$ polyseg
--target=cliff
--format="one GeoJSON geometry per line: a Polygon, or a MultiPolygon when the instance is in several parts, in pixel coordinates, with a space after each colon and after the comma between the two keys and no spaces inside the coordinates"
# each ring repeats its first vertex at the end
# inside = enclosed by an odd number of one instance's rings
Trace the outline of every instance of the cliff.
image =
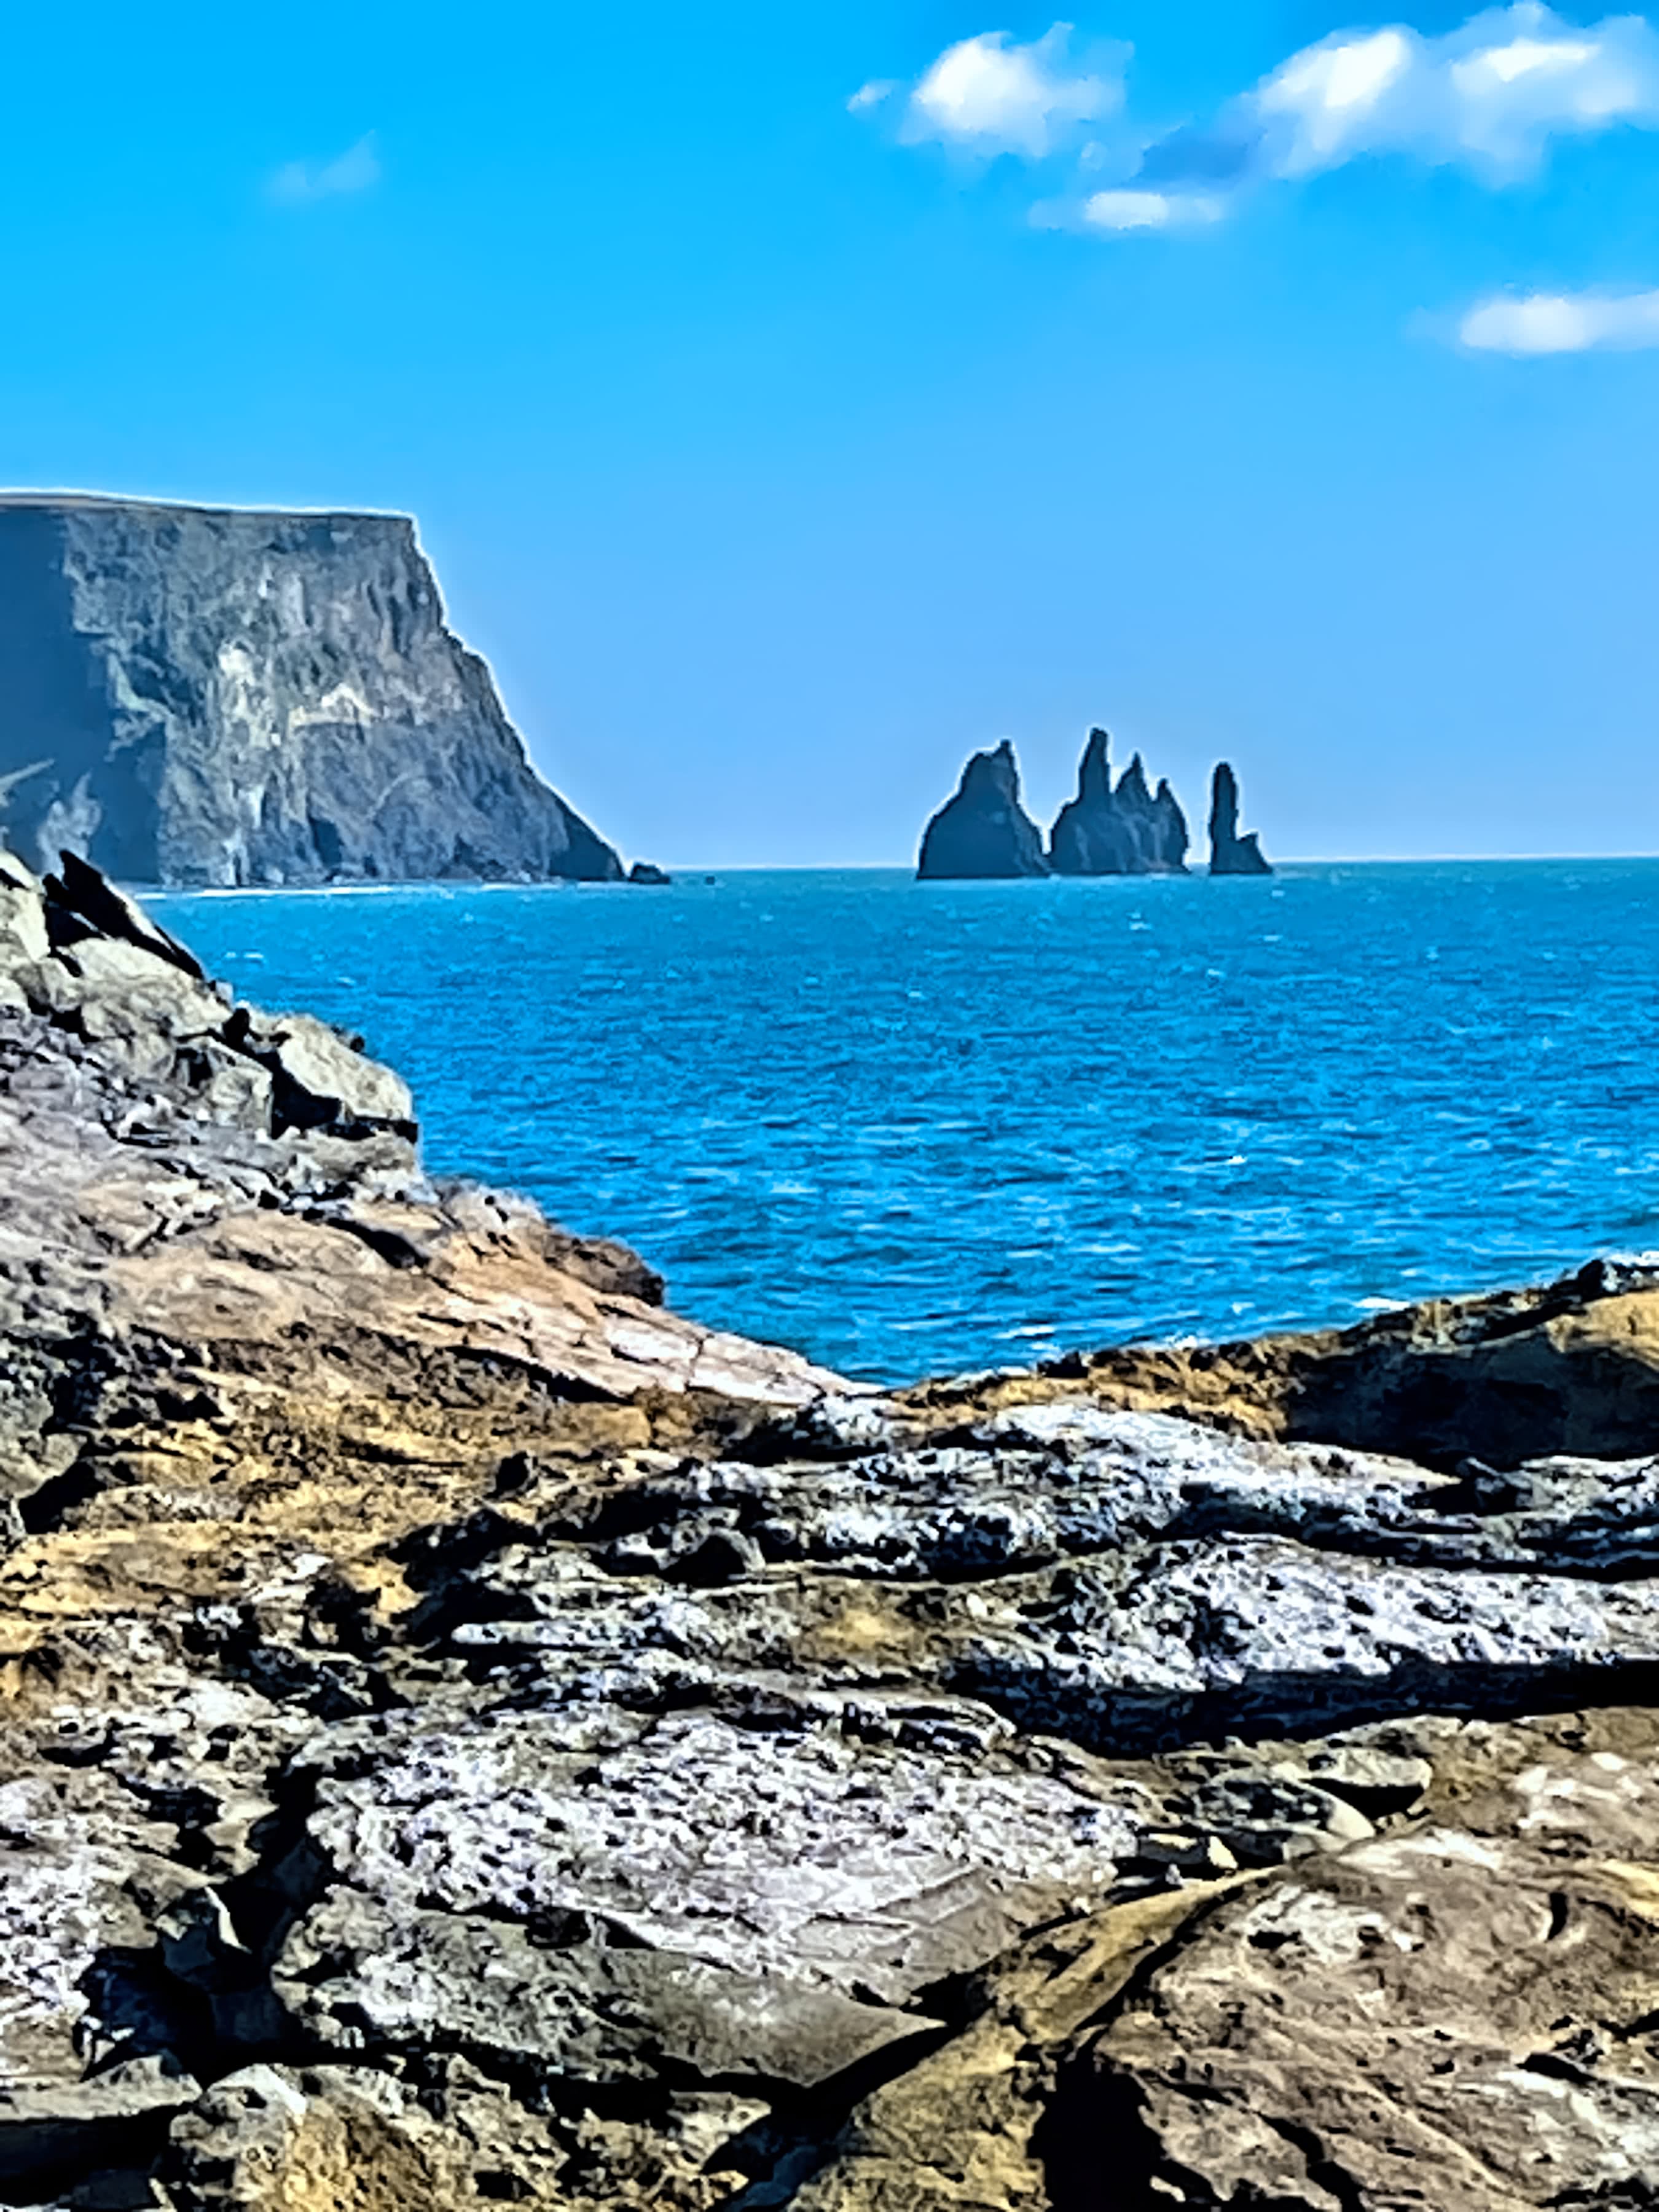
{"type": "Polygon", "coordinates": [[[1139,752],[1115,788],[1112,785],[1108,732],[1097,727],[1091,732],[1080,765],[1077,796],[1060,811],[1051,836],[1050,859],[1054,872],[1070,875],[1137,875],[1184,872],[1189,838],[1186,819],[1167,780],[1161,780],[1155,796],[1148,790],[1139,752]]]}
{"type": "Polygon", "coordinates": [[[1046,875],[1049,872],[1039,830],[1021,807],[1018,771],[1012,744],[1004,739],[996,748],[974,754],[964,769],[957,793],[928,823],[921,842],[917,875],[922,878],[1003,878],[1046,875]]]}
{"type": "Polygon", "coordinates": [[[1237,781],[1230,763],[1219,763],[1213,774],[1209,830],[1211,849],[1209,873],[1213,876],[1267,876],[1273,872],[1261,850],[1258,833],[1240,834],[1237,826],[1240,809],[1237,781]]]}
{"type": "Polygon", "coordinates": [[[424,1176],[409,1091],[355,1040],[304,1014],[244,1006],[93,871],[70,863],[49,883],[0,858],[0,2199],[76,2212],[420,2212],[506,2203],[567,2212],[1048,2212],[1270,2204],[1289,2212],[1501,2212],[1658,2202],[1659,1271],[1604,1262],[1547,1289],[1434,1303],[1349,1330],[1227,1346],[1127,1348],[883,1395],[666,1312],[650,1271],[621,1248],[566,1237],[521,1200],[424,1176]]]}
{"type": "Polygon", "coordinates": [[[59,847],[71,847],[118,878],[179,885],[307,884],[343,878],[618,878],[617,855],[534,774],[484,663],[448,630],[434,577],[406,517],[356,514],[255,513],[102,499],[15,495],[0,501],[0,792],[9,842],[51,866],[59,847]]]}

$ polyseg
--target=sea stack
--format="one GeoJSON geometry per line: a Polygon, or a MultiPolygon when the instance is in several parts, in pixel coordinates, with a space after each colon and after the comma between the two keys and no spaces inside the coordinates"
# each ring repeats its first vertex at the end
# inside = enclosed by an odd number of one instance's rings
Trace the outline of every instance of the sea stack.
{"type": "Polygon", "coordinates": [[[1049,873],[1040,831],[1021,807],[1018,770],[1012,743],[1005,739],[996,748],[975,754],[966,765],[957,793],[930,821],[922,837],[917,874],[922,879],[1030,878],[1049,873]]]}
{"type": "Polygon", "coordinates": [[[1211,848],[1209,873],[1212,876],[1267,876],[1274,872],[1260,849],[1258,833],[1238,833],[1239,800],[1237,781],[1231,764],[1223,761],[1213,773],[1209,831],[1211,848]]]}
{"type": "Polygon", "coordinates": [[[0,497],[0,810],[10,843],[50,868],[68,848],[118,879],[185,886],[308,884],[365,878],[620,879],[618,855],[536,775],[488,669],[448,629],[436,580],[408,516],[354,513],[250,512],[101,498],[27,494],[0,497]]]}
{"type": "Polygon", "coordinates": [[[1108,732],[1097,726],[1091,730],[1081,760],[1077,796],[1062,809],[1051,836],[1050,861],[1056,873],[1084,876],[1183,873],[1189,839],[1186,818],[1166,779],[1160,781],[1155,795],[1148,788],[1139,754],[1136,752],[1115,791],[1112,785],[1108,732]]]}

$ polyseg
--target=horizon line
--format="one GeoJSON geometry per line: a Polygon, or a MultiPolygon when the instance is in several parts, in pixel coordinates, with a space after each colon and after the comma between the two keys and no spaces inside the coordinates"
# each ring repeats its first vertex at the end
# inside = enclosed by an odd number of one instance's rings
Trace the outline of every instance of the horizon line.
{"type": "MultiPolygon", "coordinates": [[[[1659,860],[1659,848],[1649,851],[1593,852],[1562,851],[1468,853],[1282,854],[1269,863],[1274,870],[1293,866],[1376,865],[1451,864],[1472,865],[1549,861],[1627,861],[1659,860]]],[[[915,860],[823,860],[808,862],[726,862],[664,861],[671,871],[677,866],[689,875],[720,870],[726,872],[915,872],[915,860]]],[[[1048,880],[1179,880],[1178,875],[1160,872],[1146,876],[1071,877],[1050,870],[1048,880]]],[[[1041,880],[1044,878],[940,878],[939,881],[1041,880]]],[[[1178,872],[1189,878],[1208,876],[1207,863],[1200,862],[1178,872]]]]}
{"type": "MultiPolygon", "coordinates": [[[[664,866],[677,884],[720,876],[834,873],[902,874],[909,879],[949,884],[1010,882],[1117,882],[1141,886],[1159,882],[1220,880],[1233,882],[1269,881],[1283,870],[1333,866],[1486,866],[1659,862],[1659,852],[1628,853],[1555,853],[1287,856],[1273,863],[1269,878],[1211,877],[1207,865],[1171,874],[1073,876],[1054,872],[1031,878],[918,878],[914,862],[672,862],[664,866]]],[[[387,879],[349,878],[331,882],[287,884],[187,885],[125,880],[123,886],[142,898],[310,895],[366,890],[389,892],[438,888],[453,894],[471,890],[638,890],[623,878],[604,881],[552,877],[527,880],[452,878],[387,879]]]]}

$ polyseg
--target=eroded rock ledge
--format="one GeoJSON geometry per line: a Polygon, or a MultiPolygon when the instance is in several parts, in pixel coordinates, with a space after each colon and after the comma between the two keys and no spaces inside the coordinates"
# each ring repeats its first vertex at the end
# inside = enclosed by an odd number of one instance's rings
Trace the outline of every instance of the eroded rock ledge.
{"type": "Polygon", "coordinates": [[[1352,1332],[1196,1351],[1124,1352],[883,1396],[672,1316],[632,1255],[565,1237],[520,1200],[423,1178],[404,1086],[323,1024],[241,1007],[88,870],[43,886],[8,860],[0,893],[0,1316],[6,1553],[0,1562],[0,2203],[251,2212],[528,2203],[822,2212],[1170,2206],[1478,2212],[1659,2202],[1659,1277],[1606,1266],[1548,1290],[1419,1309],[1352,1332]]]}

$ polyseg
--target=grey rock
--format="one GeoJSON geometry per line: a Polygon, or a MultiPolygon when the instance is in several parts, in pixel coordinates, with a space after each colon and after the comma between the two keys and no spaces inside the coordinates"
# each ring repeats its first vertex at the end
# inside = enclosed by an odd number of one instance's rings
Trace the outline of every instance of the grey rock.
{"type": "Polygon", "coordinates": [[[1141,875],[1184,872],[1189,836],[1185,817],[1166,779],[1160,781],[1155,796],[1148,789],[1139,755],[1136,753],[1115,789],[1111,780],[1109,733],[1097,727],[1091,731],[1080,763],[1078,793],[1060,812],[1051,834],[1050,859],[1054,872],[1069,875],[1141,875]]]}
{"type": "MultiPolygon", "coordinates": [[[[706,1711],[672,1715],[678,1698],[595,1669],[561,1710],[500,1717],[494,1726],[438,1734],[416,1725],[334,1735],[324,1756],[344,1771],[321,1783],[313,1833],[339,1879],[314,1915],[297,1926],[276,1971],[295,2004],[387,2023],[403,1998],[375,1995],[379,1960],[429,1954],[435,1934],[387,1954],[386,1929],[420,1910],[539,1934],[604,1927],[635,1950],[679,1962],[655,2002],[677,2004],[694,1963],[713,1998],[732,1975],[751,1982],[750,2069],[799,2080],[831,2070],[905,2027],[879,2009],[906,2007],[932,1982],[993,1957],[1023,1924],[1109,1885],[1115,1856],[1133,1850],[1138,1824],[1122,1800],[975,1747],[970,1731],[890,1741],[842,1696],[790,1712],[785,1695],[767,1727],[706,1711]],[[799,2041],[807,2022],[827,2039],[817,2059],[799,2041]],[[836,1992],[869,2003],[848,2015],[828,2002],[836,1992]],[[670,1710],[653,1722],[627,1710],[655,1702],[670,1710]]],[[[520,2046],[550,1999],[532,1977],[512,1996],[520,2046]]],[[[707,1706],[744,1679],[712,1640],[707,1706]]],[[[635,1975],[635,2006],[652,1994],[635,1975]]]]}
{"type": "Polygon", "coordinates": [[[124,2057],[153,2057],[162,2011],[149,2011],[114,1967],[120,1954],[146,1947],[152,1913],[165,1909],[200,1879],[172,1858],[176,1837],[112,1777],[99,1769],[85,1778],[58,1770],[39,1756],[14,1762],[0,1791],[0,2172],[3,2172],[8,2126],[19,2130],[11,2154],[21,2160],[30,2128],[48,2124],[56,2112],[67,2124],[83,2091],[89,2057],[105,2067],[124,2057]]]}
{"type": "Polygon", "coordinates": [[[972,755],[964,770],[957,793],[927,824],[921,844],[917,874],[923,879],[1021,878],[1049,873],[1040,832],[1020,805],[1018,770],[1012,744],[1005,739],[996,748],[972,755]]]}
{"type": "Polygon", "coordinates": [[[1220,763],[1213,772],[1209,830],[1211,850],[1209,873],[1213,876],[1266,876],[1273,872],[1261,850],[1258,832],[1239,834],[1239,798],[1237,777],[1229,763],[1220,763]]]}
{"type": "Polygon", "coordinates": [[[275,1129],[328,1127],[349,1134],[388,1131],[412,1140],[416,1133],[412,1099],[407,1086],[393,1072],[364,1057],[363,1042],[306,1014],[270,1016],[240,1006],[225,1029],[225,1035],[271,1075],[275,1129]]]}
{"type": "Polygon", "coordinates": [[[743,1974],[695,1954],[566,1938],[567,1927],[587,1925],[579,1914],[559,1924],[471,1913],[423,1911],[348,1890],[332,1892],[289,1942],[276,1968],[276,1987],[300,2025],[325,2045],[390,2057],[437,2048],[462,2047],[498,2071],[609,2087],[660,2081],[665,2068],[714,2081],[739,2079],[809,2088],[938,2027],[925,2016],[860,1999],[803,1976],[743,1974]]]}
{"type": "Polygon", "coordinates": [[[120,879],[183,884],[311,884],[349,878],[621,878],[617,855],[534,774],[485,665],[447,629],[436,585],[408,518],[376,514],[258,513],[84,498],[15,494],[0,501],[0,781],[10,842],[52,866],[64,847],[120,879]]]}
{"type": "Polygon", "coordinates": [[[46,2087],[0,2087],[0,2186],[9,2202],[37,2202],[62,2185],[75,2191],[73,2201],[90,2212],[100,2203],[112,2208],[150,2202],[146,2177],[164,2147],[171,2119],[192,2106],[203,2094],[200,2084],[189,2075],[153,2057],[121,2063],[89,2079],[46,2087]]]}

